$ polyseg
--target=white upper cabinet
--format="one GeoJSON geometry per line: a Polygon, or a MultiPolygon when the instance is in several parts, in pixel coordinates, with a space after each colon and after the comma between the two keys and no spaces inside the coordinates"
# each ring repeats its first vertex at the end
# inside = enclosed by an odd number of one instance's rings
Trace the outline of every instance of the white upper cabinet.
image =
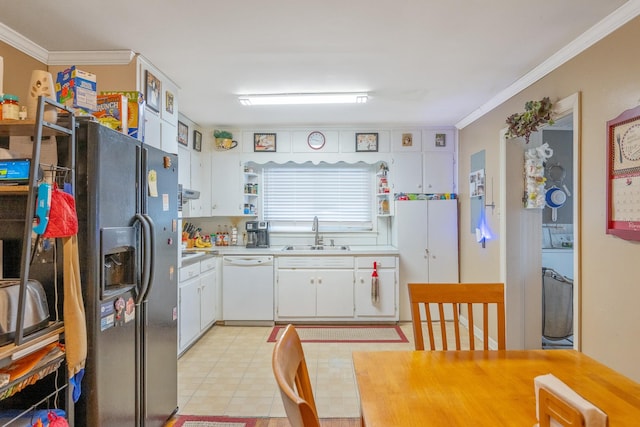
{"type": "Polygon", "coordinates": [[[178,111],[178,87],[171,79],[156,68],[143,57],[138,55],[137,62],[138,90],[144,94],[146,103],[145,112],[145,143],[149,145],[171,153],[178,153],[177,133],[178,111]]]}
{"type": "Polygon", "coordinates": [[[393,153],[391,165],[389,166],[391,178],[393,182],[393,193],[423,193],[422,157],[420,153],[409,152],[393,153]]]}
{"type": "Polygon", "coordinates": [[[211,205],[211,215],[216,216],[240,216],[244,214],[244,206],[242,186],[243,184],[243,172],[241,166],[239,154],[225,153],[214,153],[212,157],[211,168],[211,197],[210,201],[211,205]]]}
{"type": "Polygon", "coordinates": [[[450,193],[454,192],[454,152],[425,152],[423,164],[423,193],[450,193]]]}

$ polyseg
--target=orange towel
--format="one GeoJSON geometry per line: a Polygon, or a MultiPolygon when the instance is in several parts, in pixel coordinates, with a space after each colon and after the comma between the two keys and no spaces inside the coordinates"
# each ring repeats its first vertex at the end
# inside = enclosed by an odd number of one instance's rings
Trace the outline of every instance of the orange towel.
{"type": "Polygon", "coordinates": [[[15,361],[10,365],[0,369],[0,372],[7,373],[10,375],[10,381],[13,381],[30,373],[42,359],[59,345],[56,343],[52,343],[30,354],[15,361]]]}
{"type": "Polygon", "coordinates": [[[85,313],[82,295],[78,251],[77,236],[75,235],[63,239],[64,255],[64,304],[65,342],[67,363],[69,378],[72,377],[84,368],[87,354],[87,339],[85,313]]]}

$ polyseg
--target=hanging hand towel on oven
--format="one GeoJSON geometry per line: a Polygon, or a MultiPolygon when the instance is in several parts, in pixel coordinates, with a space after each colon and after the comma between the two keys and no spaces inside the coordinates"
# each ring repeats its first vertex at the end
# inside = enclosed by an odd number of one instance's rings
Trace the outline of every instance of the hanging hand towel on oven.
{"type": "Polygon", "coordinates": [[[78,230],[78,222],[75,204],[75,199],[72,195],[61,190],[54,184],[51,195],[51,204],[49,214],[49,219],[45,230],[42,236],[46,238],[67,237],[75,235],[78,230]]]}
{"type": "Polygon", "coordinates": [[[72,400],[77,401],[80,395],[80,383],[83,375],[87,353],[87,339],[85,315],[81,286],[81,278],[80,274],[77,236],[74,235],[63,239],[64,267],[64,301],[65,343],[68,374],[74,387],[72,400]]]}

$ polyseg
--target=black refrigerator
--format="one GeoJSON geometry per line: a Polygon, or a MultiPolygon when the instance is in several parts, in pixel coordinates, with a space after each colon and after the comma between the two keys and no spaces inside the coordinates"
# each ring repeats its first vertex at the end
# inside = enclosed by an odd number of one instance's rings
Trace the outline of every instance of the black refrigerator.
{"type": "Polygon", "coordinates": [[[79,223],[78,233],[82,287],[87,320],[88,352],[81,396],[76,405],[76,426],[132,426],[161,427],[177,409],[177,345],[178,179],[178,157],[143,144],[137,140],[92,121],[80,120],[77,133],[76,170],[76,199],[79,223]]]}

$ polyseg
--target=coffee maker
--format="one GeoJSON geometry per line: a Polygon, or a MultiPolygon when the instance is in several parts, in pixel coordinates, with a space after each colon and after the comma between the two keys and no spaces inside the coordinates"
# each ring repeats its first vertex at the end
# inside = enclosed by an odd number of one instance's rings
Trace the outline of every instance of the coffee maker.
{"type": "Polygon", "coordinates": [[[269,221],[246,221],[247,240],[246,247],[249,248],[267,248],[270,246],[269,241],[269,221]]]}

